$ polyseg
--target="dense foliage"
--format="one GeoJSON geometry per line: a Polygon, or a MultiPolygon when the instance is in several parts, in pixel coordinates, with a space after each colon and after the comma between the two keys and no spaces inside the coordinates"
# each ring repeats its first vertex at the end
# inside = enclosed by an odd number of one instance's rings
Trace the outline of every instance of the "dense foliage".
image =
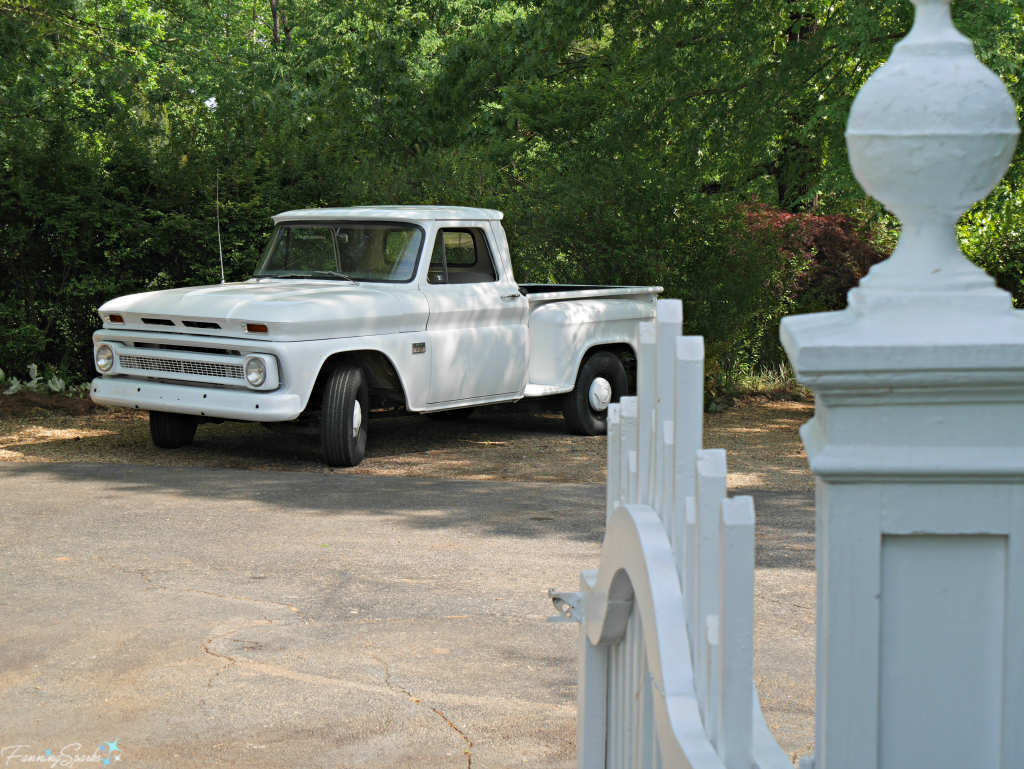
{"type": "MultiPolygon", "coordinates": [[[[866,199],[849,172],[842,133],[851,98],[913,21],[909,2],[837,0],[679,0],[617,4],[587,0],[349,0],[226,0],[204,5],[173,0],[0,0],[0,310],[0,367],[19,372],[34,360],[75,379],[90,374],[89,337],[99,304],[116,294],[219,280],[214,200],[219,183],[227,277],[247,278],[265,241],[272,213],[296,207],[382,203],[479,205],[503,209],[519,280],[657,283],[685,301],[687,332],[706,335],[714,375],[727,378],[736,366],[776,365],[779,357],[775,334],[782,313],[842,307],[847,287],[891,247],[894,222],[866,199]]],[[[1024,195],[1020,147],[1012,170],[996,194],[965,218],[961,232],[966,252],[1024,301],[1024,195]]],[[[956,0],[954,16],[983,59],[1024,103],[1024,21],[1019,3],[956,0]]]]}

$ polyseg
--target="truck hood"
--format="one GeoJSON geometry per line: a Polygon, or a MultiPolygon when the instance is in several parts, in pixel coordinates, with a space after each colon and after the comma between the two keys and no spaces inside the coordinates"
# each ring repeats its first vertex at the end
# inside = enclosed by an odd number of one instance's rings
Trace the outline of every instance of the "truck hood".
{"type": "Polygon", "coordinates": [[[415,286],[386,284],[382,286],[319,280],[276,280],[181,288],[122,296],[105,303],[100,309],[100,314],[119,313],[124,317],[124,325],[104,323],[105,328],[267,339],[278,341],[293,341],[386,334],[421,328],[405,328],[411,324],[425,327],[426,316],[419,322],[416,312],[406,313],[402,306],[417,307],[421,304],[414,295],[422,296],[415,286]],[[248,323],[262,323],[268,326],[268,334],[248,334],[242,326],[248,323]],[[219,328],[199,326],[194,324],[217,324],[219,328]]]}

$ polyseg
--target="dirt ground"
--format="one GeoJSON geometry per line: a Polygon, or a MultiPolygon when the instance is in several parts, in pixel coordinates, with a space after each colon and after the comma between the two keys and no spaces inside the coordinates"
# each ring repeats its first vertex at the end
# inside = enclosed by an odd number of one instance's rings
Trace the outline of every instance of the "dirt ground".
{"type": "MultiPolygon", "coordinates": [[[[274,433],[256,424],[231,423],[200,425],[194,445],[169,452],[152,445],[146,412],[96,407],[89,401],[61,397],[25,394],[0,397],[0,462],[90,462],[438,478],[600,483],[605,481],[605,438],[568,435],[561,414],[547,410],[554,404],[527,401],[514,405],[479,409],[464,422],[439,422],[420,416],[383,416],[372,419],[365,460],[355,469],[333,469],[322,462],[318,437],[274,433]]],[[[809,403],[747,399],[718,414],[705,414],[704,446],[728,450],[730,488],[800,491],[813,491],[813,480],[796,430],[814,414],[809,403]]]]}

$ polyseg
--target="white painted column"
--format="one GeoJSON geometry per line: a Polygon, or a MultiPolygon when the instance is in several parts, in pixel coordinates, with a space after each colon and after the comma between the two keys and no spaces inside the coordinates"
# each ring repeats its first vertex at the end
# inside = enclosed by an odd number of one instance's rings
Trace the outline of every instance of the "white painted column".
{"type": "Polygon", "coordinates": [[[1009,295],[959,252],[954,225],[961,213],[990,192],[1007,168],[1019,133],[1014,106],[1000,80],[975,59],[972,44],[952,26],[948,0],[913,0],[917,14],[912,32],[896,46],[888,63],[873,74],[852,105],[847,133],[851,165],[863,187],[903,221],[900,243],[890,259],[874,267],[850,295],[846,311],[790,317],[782,321],[782,340],[800,381],[816,392],[816,417],[800,430],[817,480],[818,637],[815,769],[1012,769],[1024,766],[1024,313],[1012,309],[1009,295]]]}

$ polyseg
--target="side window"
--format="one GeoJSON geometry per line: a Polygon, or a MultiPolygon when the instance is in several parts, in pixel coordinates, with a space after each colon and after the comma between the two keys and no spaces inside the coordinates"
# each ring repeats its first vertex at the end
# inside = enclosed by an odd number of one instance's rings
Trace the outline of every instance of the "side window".
{"type": "Polygon", "coordinates": [[[483,232],[478,229],[440,230],[435,241],[427,282],[434,283],[465,284],[497,281],[497,273],[483,232]]]}

